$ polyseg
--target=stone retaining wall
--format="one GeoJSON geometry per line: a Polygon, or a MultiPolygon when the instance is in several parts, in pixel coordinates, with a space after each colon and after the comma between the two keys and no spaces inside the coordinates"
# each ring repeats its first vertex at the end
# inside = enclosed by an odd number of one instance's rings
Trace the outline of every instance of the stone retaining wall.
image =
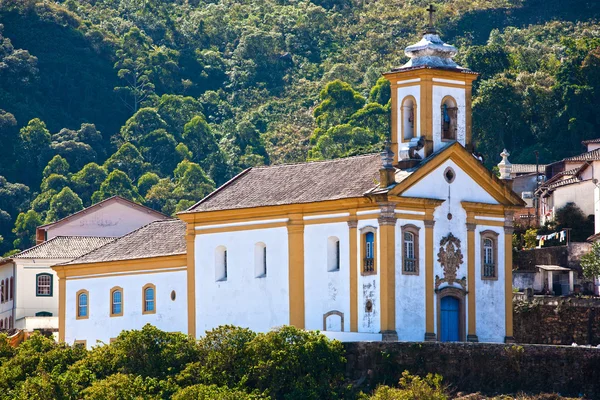
{"type": "Polygon", "coordinates": [[[400,342],[355,342],[345,343],[347,363],[347,376],[351,379],[362,383],[366,389],[373,389],[379,384],[395,385],[404,370],[423,376],[429,372],[441,374],[444,378],[444,383],[449,384],[455,391],[480,392],[491,395],[499,393],[515,393],[521,391],[536,393],[545,392],[555,392],[563,395],[578,396],[583,395],[587,398],[600,398],[600,349],[564,346],[522,345],[512,345],[477,343],[400,342]]]}

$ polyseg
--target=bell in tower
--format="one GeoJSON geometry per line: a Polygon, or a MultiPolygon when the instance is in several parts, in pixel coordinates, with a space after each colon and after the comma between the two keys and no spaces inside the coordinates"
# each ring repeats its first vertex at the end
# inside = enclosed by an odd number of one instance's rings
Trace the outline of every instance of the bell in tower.
{"type": "Polygon", "coordinates": [[[443,42],[433,24],[434,6],[428,6],[429,22],[425,29],[421,40],[405,48],[405,54],[410,60],[402,66],[384,74],[391,84],[392,97],[391,124],[392,151],[396,154],[394,162],[401,165],[404,161],[424,158],[456,141],[472,152],[471,119],[471,100],[472,82],[477,78],[478,74],[457,64],[453,59],[457,52],[455,47],[443,42]]]}

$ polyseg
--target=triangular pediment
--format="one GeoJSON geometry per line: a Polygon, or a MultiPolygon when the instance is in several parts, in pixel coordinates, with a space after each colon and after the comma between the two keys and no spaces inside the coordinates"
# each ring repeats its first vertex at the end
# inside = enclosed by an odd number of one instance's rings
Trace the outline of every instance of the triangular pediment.
{"type": "Polygon", "coordinates": [[[453,163],[472,180],[472,183],[477,185],[499,204],[506,206],[521,207],[525,205],[522,199],[490,171],[461,145],[457,142],[443,149],[425,160],[409,175],[388,192],[388,195],[403,196],[427,177],[427,176],[436,171],[450,160],[453,163]]]}

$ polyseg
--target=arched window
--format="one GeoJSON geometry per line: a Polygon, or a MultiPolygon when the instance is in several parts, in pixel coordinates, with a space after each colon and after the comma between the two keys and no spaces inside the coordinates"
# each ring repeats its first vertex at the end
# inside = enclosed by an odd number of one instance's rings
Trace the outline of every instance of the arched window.
{"type": "Polygon", "coordinates": [[[456,140],[457,126],[457,112],[458,110],[456,102],[452,97],[446,96],[443,100],[441,106],[441,139],[444,141],[449,141],[456,140]]]}
{"type": "Polygon", "coordinates": [[[401,129],[402,127],[402,141],[409,141],[416,136],[417,112],[416,113],[417,107],[416,101],[413,96],[409,96],[404,98],[402,102],[401,114],[402,122],[401,129]]]}
{"type": "Polygon", "coordinates": [[[143,314],[156,314],[156,288],[154,284],[148,283],[142,288],[143,308],[143,314]]]}
{"type": "Polygon", "coordinates": [[[482,264],[481,271],[481,279],[494,280],[498,279],[497,250],[497,245],[498,233],[488,230],[481,233],[481,260],[482,264]]]}
{"type": "Polygon", "coordinates": [[[115,287],[110,290],[110,316],[113,317],[122,316],[123,314],[124,303],[123,300],[123,289],[120,287],[115,287]]]}
{"type": "Polygon", "coordinates": [[[328,237],[327,256],[327,263],[329,272],[338,271],[340,270],[340,242],[339,238],[335,237],[328,237]]]}
{"type": "Polygon", "coordinates": [[[267,273],[267,249],[265,244],[261,242],[255,244],[255,278],[262,278],[266,277],[267,273]]]}
{"type": "Polygon", "coordinates": [[[89,316],[89,292],[86,290],[81,290],[76,293],[77,304],[76,313],[76,319],[87,319],[89,316]]]}
{"type": "Polygon", "coordinates": [[[5,302],[5,286],[4,281],[3,279],[0,283],[0,302],[3,303],[5,302]]]}
{"type": "Polygon", "coordinates": [[[10,300],[13,300],[14,298],[14,277],[11,277],[10,280],[10,300]]]}
{"type": "Polygon", "coordinates": [[[40,297],[47,297],[52,296],[52,275],[48,273],[41,273],[36,275],[36,296],[40,297]]]}
{"type": "Polygon", "coordinates": [[[416,225],[408,224],[401,227],[402,238],[402,246],[403,262],[402,273],[409,275],[419,275],[419,229],[416,225]]]}
{"type": "Polygon", "coordinates": [[[228,262],[227,249],[223,246],[218,246],[215,251],[215,281],[226,281],[228,276],[228,262]]]}
{"type": "Polygon", "coordinates": [[[377,273],[376,268],[376,228],[368,226],[361,229],[361,252],[363,264],[362,273],[364,275],[369,275],[377,273]]]}

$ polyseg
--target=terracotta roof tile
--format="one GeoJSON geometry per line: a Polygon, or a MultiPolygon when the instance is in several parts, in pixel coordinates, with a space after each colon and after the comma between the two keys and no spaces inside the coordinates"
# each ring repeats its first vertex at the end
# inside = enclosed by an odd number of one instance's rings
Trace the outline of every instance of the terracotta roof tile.
{"type": "Polygon", "coordinates": [[[114,261],[128,260],[160,256],[164,256],[182,254],[186,254],[186,223],[180,220],[158,220],[150,223],[138,229],[112,241],[99,248],[69,262],[62,264],[64,265],[114,261]]]}
{"type": "Polygon", "coordinates": [[[600,149],[596,149],[579,155],[567,158],[566,158],[562,161],[591,161],[600,160],[600,149]]]}
{"type": "Polygon", "coordinates": [[[252,168],[241,173],[189,209],[187,212],[235,209],[263,206],[305,203],[359,197],[376,185],[379,178],[379,170],[381,166],[380,156],[376,154],[365,155],[333,160],[252,168]]]}
{"type": "Polygon", "coordinates": [[[600,143],[600,138],[597,138],[593,139],[582,141],[583,146],[584,145],[591,144],[600,143]]]}
{"type": "Polygon", "coordinates": [[[12,256],[12,258],[25,258],[62,259],[72,259],[83,255],[116,239],[112,237],[76,236],[57,236],[47,241],[12,256]]]}
{"type": "MultiPolygon", "coordinates": [[[[511,172],[514,173],[535,173],[536,171],[536,164],[512,164],[512,168],[511,172]]],[[[538,169],[540,173],[543,173],[546,166],[546,165],[542,164],[538,164],[538,169]]]]}

